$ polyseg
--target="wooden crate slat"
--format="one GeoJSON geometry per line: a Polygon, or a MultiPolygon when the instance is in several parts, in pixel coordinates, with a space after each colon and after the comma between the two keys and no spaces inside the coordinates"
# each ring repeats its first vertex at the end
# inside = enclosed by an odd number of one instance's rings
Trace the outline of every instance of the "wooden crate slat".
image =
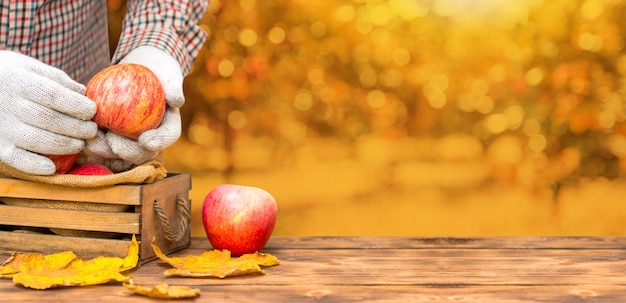
{"type": "Polygon", "coordinates": [[[27,207],[0,205],[0,224],[9,225],[72,229],[133,234],[139,234],[141,231],[141,215],[137,213],[114,213],[72,210],[39,208],[27,207]]]}
{"type": "Polygon", "coordinates": [[[66,200],[64,201],[87,201],[97,203],[105,203],[135,205],[139,205],[141,201],[140,196],[140,186],[120,185],[95,188],[78,188],[54,185],[32,182],[21,180],[0,178],[0,197],[26,198],[37,199],[66,200]]]}
{"type": "Polygon", "coordinates": [[[0,231],[0,250],[7,252],[17,251],[22,253],[31,252],[46,254],[56,253],[64,251],[72,251],[82,258],[91,258],[99,256],[122,257],[127,256],[130,240],[122,240],[100,239],[38,234],[11,232],[0,231]]]}

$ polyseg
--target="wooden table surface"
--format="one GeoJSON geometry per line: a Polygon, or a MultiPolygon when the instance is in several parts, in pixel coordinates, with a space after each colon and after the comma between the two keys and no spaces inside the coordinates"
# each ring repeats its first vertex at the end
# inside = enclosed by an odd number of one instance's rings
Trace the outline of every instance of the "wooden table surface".
{"type": "MultiPolygon", "coordinates": [[[[192,300],[178,300],[182,302],[370,302],[378,301],[409,302],[626,302],[626,238],[618,237],[503,237],[461,238],[359,237],[273,237],[263,251],[275,255],[281,260],[281,265],[265,268],[265,275],[225,278],[184,278],[163,276],[163,271],[170,267],[159,260],[148,263],[129,273],[137,285],[150,285],[164,283],[190,286],[201,290],[201,296],[192,300]]],[[[39,291],[15,286],[10,279],[0,279],[0,299],[4,302],[83,302],[87,301],[116,302],[161,302],[165,301],[133,295],[118,283],[88,287],[70,287],[39,291]]],[[[200,253],[211,248],[205,238],[194,238],[190,248],[171,255],[178,256],[200,253]]]]}

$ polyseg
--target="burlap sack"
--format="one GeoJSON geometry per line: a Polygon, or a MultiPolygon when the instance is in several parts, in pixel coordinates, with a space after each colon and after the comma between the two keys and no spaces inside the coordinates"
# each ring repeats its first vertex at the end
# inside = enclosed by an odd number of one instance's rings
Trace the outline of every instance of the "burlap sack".
{"type": "Polygon", "coordinates": [[[31,175],[13,168],[3,163],[0,163],[0,177],[18,179],[42,183],[74,187],[82,187],[87,188],[98,187],[122,184],[142,184],[151,183],[155,181],[160,180],[166,177],[167,171],[161,161],[156,159],[134,167],[129,170],[111,175],[99,176],[91,176],[64,174],[59,174],[48,176],[31,175]]]}

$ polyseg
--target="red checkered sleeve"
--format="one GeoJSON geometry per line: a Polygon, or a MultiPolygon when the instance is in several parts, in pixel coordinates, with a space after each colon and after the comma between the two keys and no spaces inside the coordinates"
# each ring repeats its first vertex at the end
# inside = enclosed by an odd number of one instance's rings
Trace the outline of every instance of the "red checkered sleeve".
{"type": "Polygon", "coordinates": [[[110,64],[106,19],[107,9],[105,1],[78,1],[70,0],[48,1],[0,1],[0,49],[16,51],[37,59],[45,63],[63,70],[76,80],[85,83],[97,72],[110,64]]]}
{"type": "Polygon", "coordinates": [[[188,72],[195,58],[206,39],[206,33],[197,25],[208,7],[208,1],[197,0],[193,1],[178,0],[168,1],[133,1],[129,0],[127,4],[128,8],[124,21],[119,43],[113,57],[113,62],[117,63],[131,51],[140,46],[154,46],[170,54],[177,59],[181,66],[184,74],[188,72]]]}

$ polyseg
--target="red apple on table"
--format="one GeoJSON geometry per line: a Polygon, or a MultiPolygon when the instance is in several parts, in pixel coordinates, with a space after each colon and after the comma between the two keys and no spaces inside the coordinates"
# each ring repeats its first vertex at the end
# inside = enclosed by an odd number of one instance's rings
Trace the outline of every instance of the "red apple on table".
{"type": "Polygon", "coordinates": [[[261,251],[269,239],[275,226],[277,211],[277,204],[273,196],[266,191],[256,187],[228,184],[223,184],[215,188],[207,194],[203,203],[202,214],[203,224],[208,238],[213,248],[222,250],[227,249],[235,256],[261,251]]]}
{"type": "Polygon", "coordinates": [[[76,164],[67,174],[82,175],[112,175],[113,173],[107,166],[97,163],[85,163],[81,164],[76,164]]]}
{"type": "Polygon", "coordinates": [[[86,96],[96,103],[97,111],[93,119],[100,128],[112,131],[135,140],[144,132],[159,126],[163,118],[166,106],[165,93],[158,77],[148,68],[138,64],[125,63],[113,65],[100,71],[86,84],[86,96]]]}
{"type": "Polygon", "coordinates": [[[69,171],[74,165],[79,157],[80,153],[65,155],[54,155],[42,154],[51,160],[54,164],[56,168],[55,174],[63,174],[69,171]]]}

